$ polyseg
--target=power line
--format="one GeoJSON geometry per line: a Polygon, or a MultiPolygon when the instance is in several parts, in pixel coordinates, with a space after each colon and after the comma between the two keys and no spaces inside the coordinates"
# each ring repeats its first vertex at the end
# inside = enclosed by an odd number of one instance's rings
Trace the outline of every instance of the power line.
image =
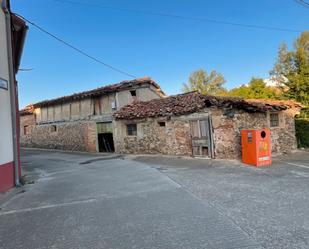
{"type": "Polygon", "coordinates": [[[149,15],[156,16],[167,17],[171,18],[187,20],[212,23],[228,25],[233,26],[237,26],[245,28],[257,29],[268,30],[285,32],[289,32],[298,33],[303,31],[293,29],[281,28],[279,27],[267,26],[248,24],[232,22],[221,20],[205,18],[196,17],[184,16],[179,15],[160,12],[155,12],[144,10],[135,9],[129,8],[122,8],[104,5],[96,3],[90,3],[77,1],[65,0],[55,0],[53,1],[72,4],[86,5],[91,6],[96,6],[102,8],[115,10],[119,11],[132,12],[149,15]]]}
{"type": "Polygon", "coordinates": [[[133,78],[139,78],[131,74],[126,72],[113,66],[102,61],[91,55],[90,55],[82,50],[65,41],[64,40],[48,31],[37,24],[24,17],[19,15],[15,13],[15,14],[42,32],[46,34],[65,45],[70,48],[81,54],[98,63],[117,72],[130,77],[133,78]]]}
{"type": "Polygon", "coordinates": [[[19,68],[18,71],[22,71],[26,72],[31,71],[34,69],[32,68],[19,68]]]}
{"type": "Polygon", "coordinates": [[[303,0],[294,0],[295,2],[307,8],[309,8],[309,3],[303,0]]]}

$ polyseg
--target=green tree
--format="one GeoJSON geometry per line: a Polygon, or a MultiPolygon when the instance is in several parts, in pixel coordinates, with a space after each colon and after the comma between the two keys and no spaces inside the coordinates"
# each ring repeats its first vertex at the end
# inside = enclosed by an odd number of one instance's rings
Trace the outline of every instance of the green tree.
{"type": "Polygon", "coordinates": [[[250,92],[249,94],[250,90],[249,87],[246,85],[240,85],[242,86],[231,89],[228,93],[228,96],[235,97],[245,98],[249,98],[250,92]]]}
{"type": "Polygon", "coordinates": [[[204,70],[200,69],[190,74],[189,81],[188,83],[183,85],[183,92],[197,91],[203,94],[219,95],[223,95],[227,92],[223,86],[225,82],[225,80],[222,74],[218,73],[214,70],[208,75],[208,73],[204,70]]]}
{"type": "Polygon", "coordinates": [[[240,86],[229,91],[228,95],[234,97],[248,98],[255,99],[278,99],[280,96],[277,94],[275,89],[266,85],[263,79],[259,78],[252,78],[249,84],[240,86]]]}
{"type": "Polygon", "coordinates": [[[293,99],[306,105],[309,105],[309,31],[306,31],[301,34],[299,38],[295,41],[293,50],[289,51],[286,45],[284,44],[280,46],[277,61],[273,69],[270,73],[282,86],[285,97],[289,99],[293,99]]]}

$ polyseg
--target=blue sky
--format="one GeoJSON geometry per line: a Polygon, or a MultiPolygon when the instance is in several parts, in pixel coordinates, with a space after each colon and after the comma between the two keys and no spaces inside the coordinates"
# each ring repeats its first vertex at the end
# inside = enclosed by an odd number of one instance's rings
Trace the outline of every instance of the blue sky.
{"type": "MultiPolygon", "coordinates": [[[[186,82],[190,73],[201,68],[210,71],[214,69],[223,74],[227,80],[226,87],[230,88],[248,82],[252,76],[259,77],[268,77],[268,73],[275,62],[279,44],[285,42],[291,47],[299,33],[252,29],[226,25],[156,16],[104,8],[92,5],[69,4],[52,0],[11,0],[13,10],[60,37],[103,61],[139,77],[149,76],[159,83],[166,94],[175,94],[181,91],[182,83],[186,82]]],[[[114,83],[131,78],[115,72],[82,56],[29,25],[29,30],[22,60],[21,68],[33,68],[32,71],[18,73],[20,101],[21,107],[31,103],[98,87],[107,84],[114,83]]],[[[120,8],[127,8],[167,13],[185,16],[207,18],[247,24],[273,26],[298,30],[305,30],[309,28],[309,9],[297,4],[294,0],[215,0],[158,0],[154,1],[136,0],[75,0],[80,2],[97,3],[120,8]]]]}

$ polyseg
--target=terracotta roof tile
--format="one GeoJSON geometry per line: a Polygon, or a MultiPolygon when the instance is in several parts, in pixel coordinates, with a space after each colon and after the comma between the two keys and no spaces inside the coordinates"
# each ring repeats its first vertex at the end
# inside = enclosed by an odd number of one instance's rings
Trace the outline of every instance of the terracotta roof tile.
{"type": "Polygon", "coordinates": [[[33,105],[31,104],[28,105],[23,109],[19,111],[19,114],[22,116],[26,115],[30,115],[34,113],[34,109],[35,109],[33,105]]]}
{"type": "Polygon", "coordinates": [[[191,92],[186,94],[181,94],[160,99],[156,99],[144,102],[135,102],[122,108],[114,114],[116,119],[134,119],[150,117],[158,117],[187,114],[191,113],[198,112],[207,107],[215,106],[223,108],[229,108],[231,107],[241,109],[250,112],[263,112],[269,110],[283,110],[291,108],[301,108],[301,105],[292,101],[281,101],[244,99],[231,97],[221,97],[201,94],[196,92],[191,92]]]}
{"type": "Polygon", "coordinates": [[[64,96],[59,98],[49,100],[45,100],[34,104],[34,107],[40,107],[52,105],[66,102],[74,100],[82,99],[106,94],[119,91],[119,90],[129,88],[127,87],[142,85],[140,84],[148,83],[155,87],[160,95],[165,96],[164,92],[161,90],[159,85],[149,77],[145,77],[141,78],[128,81],[123,81],[119,83],[105,86],[101,87],[91,90],[73,94],[68,96],[64,96]]]}

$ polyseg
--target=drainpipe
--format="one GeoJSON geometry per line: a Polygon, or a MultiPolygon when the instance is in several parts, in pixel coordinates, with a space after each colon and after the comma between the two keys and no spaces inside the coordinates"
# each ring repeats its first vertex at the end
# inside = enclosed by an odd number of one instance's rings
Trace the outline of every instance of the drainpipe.
{"type": "Polygon", "coordinates": [[[8,1],[4,0],[2,4],[2,7],[4,11],[6,19],[6,29],[7,41],[8,55],[9,77],[9,84],[10,98],[11,110],[12,128],[13,148],[14,166],[14,170],[15,186],[18,187],[22,184],[20,184],[19,175],[19,162],[17,134],[17,119],[16,114],[17,116],[16,109],[17,111],[16,100],[15,75],[13,65],[12,43],[11,22],[11,15],[10,11],[8,7],[8,1]]]}

